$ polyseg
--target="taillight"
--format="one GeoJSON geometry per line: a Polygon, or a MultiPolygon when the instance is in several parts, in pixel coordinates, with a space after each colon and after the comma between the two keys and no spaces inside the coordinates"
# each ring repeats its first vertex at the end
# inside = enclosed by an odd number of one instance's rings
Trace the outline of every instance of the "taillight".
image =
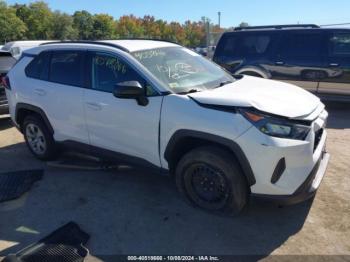
{"type": "Polygon", "coordinates": [[[2,84],[6,89],[11,90],[10,80],[9,80],[8,76],[3,76],[2,79],[2,84]]]}

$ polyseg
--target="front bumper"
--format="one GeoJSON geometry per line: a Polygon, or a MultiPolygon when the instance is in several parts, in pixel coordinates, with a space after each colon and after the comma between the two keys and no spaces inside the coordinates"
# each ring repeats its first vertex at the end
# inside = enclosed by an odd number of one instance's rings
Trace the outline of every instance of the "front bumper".
{"type": "Polygon", "coordinates": [[[316,193],[319,187],[326,172],[328,164],[330,158],[330,154],[326,152],[323,152],[321,157],[307,178],[301,186],[291,195],[272,195],[256,194],[252,194],[252,196],[257,198],[274,202],[284,205],[291,205],[299,203],[307,200],[313,197],[316,193]]]}

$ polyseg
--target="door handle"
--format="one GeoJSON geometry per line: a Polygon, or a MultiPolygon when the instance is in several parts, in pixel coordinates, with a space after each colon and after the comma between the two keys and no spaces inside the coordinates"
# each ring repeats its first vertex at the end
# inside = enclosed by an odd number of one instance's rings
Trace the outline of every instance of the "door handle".
{"type": "Polygon", "coordinates": [[[102,110],[102,106],[100,104],[92,102],[86,102],[87,106],[91,109],[97,111],[98,111],[102,110]]]}
{"type": "Polygon", "coordinates": [[[282,61],[278,61],[274,63],[277,65],[284,65],[284,62],[282,61]]]}
{"type": "Polygon", "coordinates": [[[41,96],[45,96],[46,95],[46,91],[42,89],[34,89],[34,91],[37,95],[41,96]]]}
{"type": "Polygon", "coordinates": [[[340,65],[337,63],[330,63],[329,65],[332,67],[338,67],[340,65]]]}

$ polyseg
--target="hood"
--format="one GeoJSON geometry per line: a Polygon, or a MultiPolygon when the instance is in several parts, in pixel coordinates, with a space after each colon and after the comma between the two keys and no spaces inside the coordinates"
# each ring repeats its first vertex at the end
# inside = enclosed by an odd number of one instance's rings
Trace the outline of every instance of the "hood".
{"type": "Polygon", "coordinates": [[[291,84],[249,76],[245,76],[240,80],[238,80],[231,84],[226,85],[222,87],[210,90],[189,94],[191,98],[200,103],[210,105],[212,105],[246,107],[253,107],[261,111],[290,118],[302,118],[309,115],[322,105],[319,98],[309,92],[291,84]]]}

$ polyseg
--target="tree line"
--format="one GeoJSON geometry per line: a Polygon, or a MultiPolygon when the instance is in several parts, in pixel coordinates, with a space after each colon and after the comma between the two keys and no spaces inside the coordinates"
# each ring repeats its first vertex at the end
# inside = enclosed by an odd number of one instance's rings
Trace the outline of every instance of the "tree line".
{"type": "MultiPolygon", "coordinates": [[[[182,24],[177,22],[170,22],[147,15],[141,18],[133,15],[125,15],[116,20],[111,15],[105,14],[92,14],[85,10],[77,11],[72,15],[58,11],[52,11],[46,2],[39,1],[28,4],[21,4],[7,5],[5,1],[0,0],[0,43],[3,43],[16,40],[45,40],[49,39],[62,40],[93,40],[106,39],[129,38],[142,38],[163,39],[179,43],[186,46],[204,46],[206,43],[207,18],[203,18],[199,21],[191,21],[189,20],[182,24]]],[[[210,31],[216,33],[222,32],[224,30],[210,23],[210,31]]]]}

